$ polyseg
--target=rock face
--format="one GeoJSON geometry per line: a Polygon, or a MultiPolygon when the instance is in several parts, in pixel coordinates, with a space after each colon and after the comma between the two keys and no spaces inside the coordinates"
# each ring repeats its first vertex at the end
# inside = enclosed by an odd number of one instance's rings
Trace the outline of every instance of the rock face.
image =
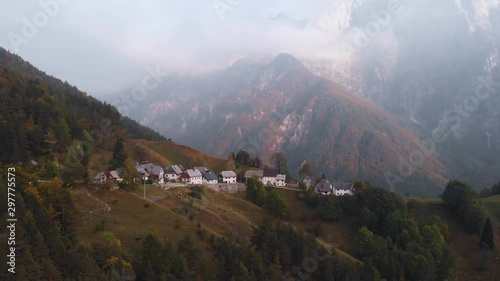
{"type": "Polygon", "coordinates": [[[317,176],[325,175],[336,180],[352,180],[363,179],[382,186],[390,187],[399,192],[420,195],[437,195],[447,173],[443,165],[431,155],[424,159],[425,163],[411,173],[401,168],[412,152],[419,149],[415,143],[419,139],[415,134],[401,126],[398,121],[361,99],[347,93],[343,88],[331,81],[314,75],[304,65],[291,55],[281,53],[272,62],[261,64],[240,60],[226,70],[201,76],[172,76],[156,92],[151,94],[133,113],[132,117],[175,141],[191,146],[203,152],[225,158],[231,152],[236,152],[242,149],[257,155],[268,163],[273,152],[281,152],[288,157],[290,173],[296,174],[301,163],[306,160],[310,163],[317,176]],[[385,177],[393,174],[407,176],[402,183],[391,185],[385,177]]]}
{"type": "MultiPolygon", "coordinates": [[[[489,187],[498,181],[500,166],[500,86],[499,48],[500,44],[500,0],[449,0],[445,1],[402,1],[403,14],[392,17],[391,23],[372,39],[367,47],[358,50],[346,64],[321,60],[304,62],[314,74],[333,80],[348,89],[350,93],[369,99],[380,109],[400,117],[424,138],[431,138],[433,131],[440,130],[446,132],[443,143],[438,146],[439,156],[450,172],[450,177],[463,179],[477,188],[489,187]]],[[[384,9],[385,1],[357,1],[359,5],[354,5],[349,11],[349,24],[346,29],[362,29],[375,18],[371,12],[384,9]]]]}

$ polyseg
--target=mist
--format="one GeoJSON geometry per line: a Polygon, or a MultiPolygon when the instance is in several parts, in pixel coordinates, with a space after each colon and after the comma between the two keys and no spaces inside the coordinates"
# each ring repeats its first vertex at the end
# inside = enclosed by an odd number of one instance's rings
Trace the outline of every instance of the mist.
{"type": "Polygon", "coordinates": [[[100,1],[42,0],[38,2],[24,1],[11,1],[3,4],[3,15],[0,21],[0,45],[12,52],[18,54],[49,74],[60,78],[95,96],[112,93],[131,85],[143,76],[147,66],[161,66],[164,71],[181,72],[201,72],[226,67],[239,58],[249,55],[260,55],[287,52],[300,56],[326,50],[330,41],[337,36],[328,35],[313,23],[333,7],[330,1],[292,1],[235,1],[166,1],[152,0],[135,3],[119,1],[100,1]]]}
{"type": "Polygon", "coordinates": [[[49,74],[60,78],[97,97],[115,93],[135,85],[144,76],[147,67],[160,67],[165,72],[205,72],[228,67],[237,59],[248,56],[270,56],[280,53],[290,53],[302,60],[325,61],[340,65],[348,65],[359,59],[369,61],[382,55],[397,54],[399,44],[419,44],[418,52],[436,57],[446,52],[449,44],[455,44],[454,39],[463,35],[455,33],[457,25],[465,25],[470,32],[491,28],[489,10],[499,5],[497,0],[483,0],[474,2],[462,0],[451,0],[440,2],[384,0],[296,1],[249,1],[245,0],[177,1],[150,0],[133,3],[114,0],[108,1],[41,0],[36,2],[30,1],[10,1],[3,4],[3,15],[0,21],[0,45],[8,50],[21,56],[49,74]],[[406,33],[406,41],[395,40],[394,33],[406,33]]]}

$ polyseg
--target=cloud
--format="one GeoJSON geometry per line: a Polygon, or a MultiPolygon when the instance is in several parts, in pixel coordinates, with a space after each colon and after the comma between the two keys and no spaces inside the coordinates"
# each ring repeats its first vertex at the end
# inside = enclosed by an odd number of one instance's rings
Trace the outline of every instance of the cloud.
{"type": "MultiPolygon", "coordinates": [[[[193,0],[175,1],[148,0],[139,2],[114,0],[108,1],[89,0],[85,1],[67,0],[67,4],[61,5],[60,10],[40,32],[28,43],[20,46],[19,54],[43,70],[76,85],[94,95],[100,95],[133,85],[143,76],[146,66],[161,65],[163,69],[173,71],[203,71],[225,67],[236,59],[249,55],[265,55],[287,52],[303,58],[322,58],[339,59],[339,53],[335,47],[342,39],[340,30],[348,23],[350,0],[336,2],[326,1],[245,0],[237,1],[199,1],[193,0]],[[225,13],[222,21],[214,6],[215,2],[238,3],[225,13]]],[[[7,15],[0,20],[1,33],[18,32],[22,29],[22,17],[30,18],[42,8],[35,2],[25,5],[24,1],[11,1],[3,5],[7,15]]],[[[0,45],[9,49],[10,42],[4,35],[0,40],[0,45]]],[[[60,0],[40,0],[44,2],[60,0]]]]}

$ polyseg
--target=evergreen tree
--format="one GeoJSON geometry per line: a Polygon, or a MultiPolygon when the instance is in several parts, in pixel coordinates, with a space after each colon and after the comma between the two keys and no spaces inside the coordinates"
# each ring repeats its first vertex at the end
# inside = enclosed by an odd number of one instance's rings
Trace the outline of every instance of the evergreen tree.
{"type": "Polygon", "coordinates": [[[323,196],[320,200],[320,202],[317,211],[318,216],[322,219],[328,221],[336,221],[341,219],[344,218],[344,213],[337,197],[332,195],[326,195],[328,196],[323,196]]]}
{"type": "Polygon", "coordinates": [[[236,155],[235,160],[237,163],[246,164],[248,163],[250,159],[250,155],[247,151],[243,150],[240,150],[236,155]]]}
{"type": "Polygon", "coordinates": [[[57,148],[58,152],[64,152],[71,143],[71,138],[69,126],[64,118],[61,118],[58,126],[57,133],[59,142],[57,148]]]}
{"type": "Polygon", "coordinates": [[[122,137],[118,137],[116,140],[113,151],[113,155],[111,160],[110,161],[110,165],[108,169],[113,170],[124,166],[125,161],[128,157],[124,147],[124,141],[122,137]]]}
{"type": "Polygon", "coordinates": [[[493,230],[490,218],[488,216],[484,224],[482,232],[480,241],[480,245],[482,248],[486,248],[493,249],[494,247],[494,239],[493,230]]]}

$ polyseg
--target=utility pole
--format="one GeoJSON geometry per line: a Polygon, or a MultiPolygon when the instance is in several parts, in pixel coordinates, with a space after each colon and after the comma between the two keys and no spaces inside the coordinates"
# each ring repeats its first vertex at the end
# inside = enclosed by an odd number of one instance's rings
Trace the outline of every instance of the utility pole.
{"type": "Polygon", "coordinates": [[[144,201],[146,199],[145,196],[146,195],[145,182],[146,181],[144,177],[144,201]]]}

